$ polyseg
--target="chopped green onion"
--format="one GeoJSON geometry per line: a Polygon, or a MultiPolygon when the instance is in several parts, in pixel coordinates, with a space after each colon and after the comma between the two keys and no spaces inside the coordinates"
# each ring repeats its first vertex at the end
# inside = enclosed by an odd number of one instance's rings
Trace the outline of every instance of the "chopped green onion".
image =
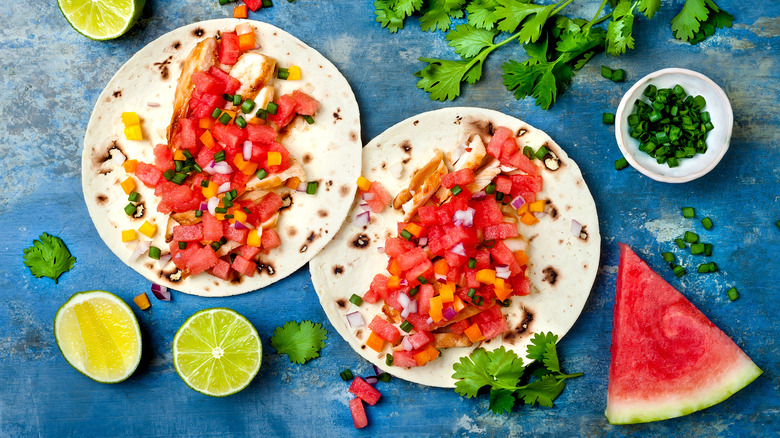
{"type": "Polygon", "coordinates": [[[267,118],[268,113],[269,112],[263,109],[258,109],[256,112],[256,117],[257,117],[264,120],[267,118]]]}
{"type": "Polygon", "coordinates": [[[473,298],[476,292],[476,289],[472,288],[469,288],[467,295],[468,297],[473,298]]]}
{"type": "Polygon", "coordinates": [[[161,251],[160,248],[154,246],[150,246],[148,256],[153,259],[158,260],[159,260],[161,255],[161,251]]]}
{"type": "Polygon", "coordinates": [[[232,102],[234,106],[239,106],[241,103],[241,95],[237,94],[233,96],[232,102]]]}
{"type": "Polygon", "coordinates": [[[132,202],[137,202],[140,198],[140,194],[137,192],[133,191],[129,194],[128,199],[128,200],[132,202]]]}
{"type": "Polygon", "coordinates": [[[316,194],[318,187],[318,182],[314,181],[312,181],[307,183],[306,193],[310,195],[312,195],[316,194]]]}
{"type": "Polygon", "coordinates": [[[683,207],[682,210],[682,214],[684,218],[691,218],[695,217],[695,210],[691,207],[683,207]]]}
{"type": "Polygon", "coordinates": [[[184,181],[186,179],[187,175],[183,173],[176,173],[172,179],[171,180],[174,184],[181,185],[184,181]]]}
{"type": "Polygon", "coordinates": [[[713,222],[712,221],[709,217],[705,217],[701,222],[702,224],[706,230],[710,230],[713,226],[713,222]]]}
{"type": "Polygon", "coordinates": [[[270,102],[267,105],[266,109],[267,113],[274,115],[276,115],[278,110],[278,106],[276,103],[270,102]]]}
{"type": "Polygon", "coordinates": [[[674,254],[670,252],[664,252],[662,253],[663,259],[667,262],[674,262],[675,258],[674,254]]]}
{"type": "Polygon", "coordinates": [[[698,235],[695,233],[688,231],[686,231],[683,237],[684,241],[688,243],[694,243],[698,242],[698,235]]]}
{"type": "Polygon", "coordinates": [[[411,289],[410,289],[408,293],[409,297],[413,297],[419,292],[420,288],[419,286],[416,286],[411,289]]]}
{"type": "Polygon", "coordinates": [[[614,165],[616,170],[620,170],[624,169],[629,166],[628,165],[627,159],[625,157],[621,157],[621,158],[615,161],[614,165]]]}
{"type": "Polygon", "coordinates": [[[243,116],[238,115],[240,116],[236,116],[235,123],[238,127],[243,129],[244,128],[247,126],[247,123],[243,116]]]}
{"type": "Polygon", "coordinates": [[[345,369],[339,374],[340,376],[343,381],[348,381],[352,379],[354,377],[352,373],[349,369],[345,369]]]}
{"type": "Polygon", "coordinates": [[[400,325],[400,329],[408,333],[409,332],[414,328],[413,324],[412,324],[407,320],[406,320],[400,325]]]}
{"type": "Polygon", "coordinates": [[[253,110],[255,106],[255,102],[254,101],[250,99],[246,99],[241,105],[241,110],[243,113],[248,114],[253,110]]]}
{"type": "Polygon", "coordinates": [[[678,238],[673,242],[681,249],[685,249],[686,247],[686,245],[683,239],[678,238]]]}
{"type": "Polygon", "coordinates": [[[412,235],[408,230],[404,229],[403,229],[400,234],[400,238],[401,237],[408,241],[411,241],[412,235]]]}
{"type": "Polygon", "coordinates": [[[673,271],[676,277],[678,278],[685,274],[686,273],[685,269],[681,266],[680,265],[676,265],[673,267],[673,271]]]}
{"type": "Polygon", "coordinates": [[[468,265],[469,269],[475,269],[476,265],[477,262],[475,258],[470,258],[468,262],[468,265]]]}
{"type": "Polygon", "coordinates": [[[289,70],[286,68],[280,68],[278,69],[277,78],[284,80],[286,80],[289,76],[289,70]]]}
{"type": "Polygon", "coordinates": [[[255,175],[259,180],[261,180],[267,177],[268,175],[267,171],[263,170],[265,169],[261,169],[257,171],[255,175]]]}
{"type": "Polygon", "coordinates": [[[693,243],[691,246],[691,254],[696,255],[700,254],[704,254],[705,250],[705,244],[701,243],[693,243]]]}
{"type": "Polygon", "coordinates": [[[456,196],[462,192],[462,190],[460,186],[458,185],[456,185],[450,189],[452,193],[452,194],[456,196]]]}
{"type": "Polygon", "coordinates": [[[315,122],[313,117],[309,115],[303,115],[304,120],[309,124],[314,124],[314,122],[315,122]]]}
{"type": "Polygon", "coordinates": [[[216,241],[210,244],[211,247],[215,252],[219,250],[222,244],[220,242],[216,241]]]}
{"type": "Polygon", "coordinates": [[[219,239],[219,243],[222,245],[226,244],[227,242],[227,238],[223,236],[223,237],[219,239]]]}
{"type": "Polygon", "coordinates": [[[523,153],[529,160],[533,160],[535,157],[534,153],[533,148],[529,146],[525,146],[523,149],[523,153]]]}
{"type": "Polygon", "coordinates": [[[729,296],[730,301],[734,301],[740,296],[736,287],[731,287],[727,292],[728,298],[729,296]]]}
{"type": "Polygon", "coordinates": [[[224,207],[229,208],[233,206],[233,201],[229,199],[225,198],[223,198],[222,202],[224,207]]]}
{"type": "Polygon", "coordinates": [[[187,248],[188,244],[188,242],[182,241],[180,242],[178,242],[178,248],[183,250],[187,248]]]}
{"type": "Polygon", "coordinates": [[[204,179],[200,184],[201,187],[208,187],[209,185],[209,180],[204,179]]]}
{"type": "Polygon", "coordinates": [[[386,357],[385,361],[386,365],[391,366],[393,365],[393,359],[394,359],[392,354],[387,354],[386,357]]]}
{"type": "Polygon", "coordinates": [[[498,303],[503,307],[509,307],[511,304],[511,300],[512,299],[508,298],[504,300],[497,300],[498,303]]]}
{"type": "Polygon", "coordinates": [[[376,376],[378,380],[384,382],[389,382],[391,379],[391,375],[388,373],[384,372],[376,376]]]}
{"type": "Polygon", "coordinates": [[[136,212],[137,208],[134,204],[130,203],[124,207],[124,209],[125,213],[130,216],[131,216],[136,212]]]}
{"type": "Polygon", "coordinates": [[[622,69],[618,69],[613,71],[611,79],[614,82],[623,82],[625,78],[625,71],[622,69]]]}
{"type": "Polygon", "coordinates": [[[428,281],[427,280],[424,276],[420,275],[422,276],[418,276],[417,279],[421,284],[427,284],[428,281]]]}
{"type": "Polygon", "coordinates": [[[195,216],[197,217],[201,217],[203,213],[203,211],[201,210],[196,210],[195,212],[195,216]]]}
{"type": "MultiPolygon", "coordinates": [[[[496,183],[492,182],[489,184],[488,184],[485,190],[486,192],[486,194],[493,194],[495,191],[497,186],[496,183]]],[[[778,221],[778,228],[780,228],[780,221],[778,221]]]]}
{"type": "Polygon", "coordinates": [[[706,245],[705,243],[705,248],[704,255],[709,257],[710,255],[711,257],[713,245],[707,243],[706,245]]]}
{"type": "Polygon", "coordinates": [[[606,113],[602,113],[602,123],[608,125],[613,125],[615,122],[615,115],[614,113],[610,113],[604,112],[606,113]]]}
{"type": "Polygon", "coordinates": [[[201,173],[203,170],[200,165],[199,165],[196,163],[194,163],[193,166],[195,170],[199,173],[201,173]]]}
{"type": "Polygon", "coordinates": [[[171,169],[168,169],[163,172],[163,176],[167,181],[171,181],[175,174],[175,171],[171,169]]]}
{"type": "Polygon", "coordinates": [[[472,303],[476,305],[477,306],[481,306],[484,302],[484,298],[481,296],[476,296],[472,298],[472,303]]]}
{"type": "Polygon", "coordinates": [[[233,219],[234,217],[234,215],[230,214],[225,214],[224,217],[226,219],[233,219]]]}
{"type": "Polygon", "coordinates": [[[496,243],[495,239],[490,239],[482,242],[482,246],[489,249],[494,247],[496,243]]]}
{"type": "Polygon", "coordinates": [[[222,161],[224,161],[226,156],[226,153],[223,149],[215,154],[213,159],[215,163],[222,161]]]}
{"type": "Polygon", "coordinates": [[[601,76],[607,79],[612,80],[612,78],[613,70],[608,67],[602,65],[601,68],[601,76]]]}
{"type": "Polygon", "coordinates": [[[227,208],[221,207],[216,207],[215,210],[216,213],[224,214],[227,213],[227,208]]]}
{"type": "Polygon", "coordinates": [[[224,93],[222,96],[222,97],[225,101],[232,102],[233,98],[234,97],[230,94],[224,93]]]}
{"type": "Polygon", "coordinates": [[[353,295],[348,300],[357,306],[359,306],[361,305],[363,301],[361,297],[355,294],[351,294],[353,295]]]}
{"type": "Polygon", "coordinates": [[[252,214],[251,213],[251,211],[246,207],[242,207],[242,210],[248,215],[252,214]]]}
{"type": "Polygon", "coordinates": [[[220,123],[224,125],[228,125],[231,120],[232,117],[227,113],[223,113],[218,119],[220,123]]]}
{"type": "Polygon", "coordinates": [[[219,108],[215,108],[213,112],[211,113],[211,117],[215,119],[218,119],[222,113],[222,112],[219,108]]]}
{"type": "Polygon", "coordinates": [[[544,146],[541,146],[535,153],[535,157],[538,159],[543,160],[550,152],[548,148],[544,146]]]}
{"type": "Polygon", "coordinates": [[[500,192],[495,192],[495,197],[496,201],[502,201],[504,197],[504,194],[500,192]]]}

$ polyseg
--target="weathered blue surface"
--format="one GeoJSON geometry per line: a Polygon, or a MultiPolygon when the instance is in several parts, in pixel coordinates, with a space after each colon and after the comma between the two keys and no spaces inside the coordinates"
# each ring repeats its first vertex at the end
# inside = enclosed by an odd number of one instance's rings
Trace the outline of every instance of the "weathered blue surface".
{"type": "MultiPolygon", "coordinates": [[[[453,56],[441,34],[422,33],[414,22],[393,36],[374,22],[370,1],[300,0],[292,4],[279,0],[274,8],[251,15],[290,31],[332,60],[350,81],[361,106],[364,142],[412,114],[449,105],[483,106],[510,113],[548,132],[578,162],[593,193],[600,212],[603,241],[602,266],[584,313],[560,346],[566,370],[586,374],[568,385],[553,409],[523,407],[504,417],[487,413],[487,399],[463,400],[450,390],[427,388],[397,380],[379,384],[384,398],[368,411],[370,428],[355,432],[347,408],[348,392],[337,374],[346,367],[365,375],[370,369],[333,331],[319,305],[306,268],[267,289],[237,297],[210,299],[176,294],[173,303],[154,302],[151,311],[136,311],[145,338],[142,366],[128,381],[114,385],[100,385],[79,374],[64,361],[54,342],[51,325],[57,308],[74,292],[92,289],[112,290],[128,301],[150,284],[116,258],[100,240],[89,219],[81,191],[80,158],[85,127],[98,94],[116,70],[138,49],[167,31],[195,21],[230,16],[232,8],[214,1],[149,0],[139,25],[123,38],[108,42],[89,41],[72,30],[52,2],[11,2],[0,9],[0,121],[0,267],[0,436],[233,436],[411,435],[420,436],[552,436],[565,435],[768,436],[780,433],[777,296],[780,232],[773,223],[780,218],[780,122],[778,114],[780,85],[780,2],[718,1],[737,20],[733,29],[719,30],[715,37],[695,47],[672,40],[668,23],[683,2],[667,1],[653,20],[638,19],[636,48],[625,56],[607,59],[601,54],[583,69],[549,112],[540,110],[529,100],[517,101],[501,86],[499,65],[509,56],[519,56],[517,47],[506,47],[491,56],[486,66],[486,81],[467,87],[458,101],[435,103],[415,87],[418,56],[453,56]],[[604,418],[614,285],[618,259],[617,241],[627,243],[728,333],[765,372],[753,384],[718,406],[678,419],[638,426],[609,426],[604,418]],[[652,71],[673,66],[699,70],[722,86],[731,99],[736,122],[731,147],[723,162],[706,177],[680,186],[655,182],[630,169],[615,173],[612,162],[619,157],[612,128],[601,125],[601,112],[612,112],[633,81],[652,71]],[[226,399],[212,399],[188,389],[173,370],[170,349],[175,330],[192,312],[212,306],[229,306],[250,318],[266,344],[274,328],[293,318],[323,322],[332,334],[320,358],[300,367],[266,349],[262,371],[247,390],[226,399]],[[660,256],[684,230],[701,225],[681,219],[679,208],[691,205],[717,224],[706,236],[713,244],[720,273],[673,278],[660,256]],[[55,284],[48,279],[33,279],[22,262],[22,250],[44,231],[63,237],[79,262],[55,284]],[[599,65],[626,69],[628,81],[617,85],[599,77],[599,65]],[[732,304],[724,295],[731,285],[738,286],[742,297],[732,304]]],[[[570,10],[591,17],[600,1],[573,4],[570,10]]]]}

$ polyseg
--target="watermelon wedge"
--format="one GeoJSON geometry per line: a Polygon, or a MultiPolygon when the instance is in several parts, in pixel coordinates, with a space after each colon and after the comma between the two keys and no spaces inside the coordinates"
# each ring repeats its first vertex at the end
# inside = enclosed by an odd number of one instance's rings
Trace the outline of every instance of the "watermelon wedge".
{"type": "Polygon", "coordinates": [[[710,321],[687,299],[658,275],[626,245],[621,244],[621,250],[614,313],[606,416],[611,424],[629,424],[667,419],[689,414],[721,402],[756,379],[762,372],[736,344],[710,321]]]}

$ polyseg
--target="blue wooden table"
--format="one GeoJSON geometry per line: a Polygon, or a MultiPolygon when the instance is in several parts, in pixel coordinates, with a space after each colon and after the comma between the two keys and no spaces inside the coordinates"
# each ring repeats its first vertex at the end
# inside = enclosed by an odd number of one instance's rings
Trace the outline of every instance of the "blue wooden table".
{"type": "MultiPolygon", "coordinates": [[[[616,59],[598,55],[578,75],[550,111],[541,111],[531,100],[517,101],[501,85],[500,65],[508,56],[522,57],[518,46],[501,48],[486,63],[486,80],[467,88],[456,102],[436,103],[415,87],[419,56],[453,57],[441,33],[422,33],[414,19],[395,35],[375,24],[371,1],[279,0],[273,8],[249,15],[291,32],[332,60],[350,82],[361,106],[364,144],[393,124],[413,114],[450,105],[480,106],[504,111],[548,132],[579,164],[598,204],[603,238],[601,268],[583,315],[559,346],[566,371],[584,371],[585,377],[571,381],[552,409],[521,407],[502,417],[487,412],[487,397],[466,401],[450,390],[423,387],[396,379],[379,385],[384,398],[368,411],[370,428],[356,432],[349,415],[347,386],[337,374],[346,367],[366,376],[370,367],[333,331],[320,307],[305,267],[274,286],[238,297],[212,299],[176,294],[170,303],[155,301],[149,311],[134,309],[143,331],[144,354],[141,366],[129,380],[115,385],[96,384],[71,368],[58,351],[51,328],[55,312],[73,292],[94,289],[111,290],[127,301],[150,287],[148,282],[116,258],[100,240],[89,218],[81,190],[80,159],[85,128],[97,96],[114,72],[137,50],[164,33],[191,22],[230,16],[233,8],[214,1],[148,0],[140,23],[124,37],[108,42],[89,41],[71,29],[53,2],[9,2],[0,9],[0,127],[0,419],[0,436],[380,436],[517,436],[644,435],[687,436],[777,435],[780,430],[777,296],[780,231],[774,224],[780,217],[780,99],[780,2],[717,1],[735,16],[735,25],[696,47],[673,40],[668,25],[683,1],[666,1],[655,18],[636,20],[636,49],[616,59]],[[682,418],[635,426],[609,426],[604,416],[618,242],[628,243],[743,348],[765,372],[755,382],[720,405],[682,418]],[[736,116],[731,146],[722,163],[707,176],[687,184],[672,185],[655,182],[630,169],[616,173],[612,162],[620,156],[612,128],[601,124],[601,112],[613,112],[625,90],[650,71],[672,66],[698,70],[719,83],[729,96],[736,116]],[[224,399],[209,398],[187,388],[172,367],[171,342],[177,328],[195,311],[214,306],[230,307],[245,315],[257,328],[266,346],[261,372],[245,391],[224,399]],[[715,227],[707,233],[721,271],[710,275],[689,274],[676,280],[660,256],[690,224],[679,215],[681,206],[691,206],[714,219],[715,227]],[[267,345],[274,328],[292,319],[322,322],[331,333],[321,357],[305,365],[294,365],[267,345]],[[74,269],[55,282],[32,277],[22,261],[22,250],[44,231],[62,237],[78,260],[74,269]],[[599,77],[600,64],[627,70],[627,82],[616,84],[599,77]],[[742,297],[730,303],[724,292],[737,285],[742,297]]],[[[591,17],[600,1],[577,1],[567,13],[591,17]]]]}

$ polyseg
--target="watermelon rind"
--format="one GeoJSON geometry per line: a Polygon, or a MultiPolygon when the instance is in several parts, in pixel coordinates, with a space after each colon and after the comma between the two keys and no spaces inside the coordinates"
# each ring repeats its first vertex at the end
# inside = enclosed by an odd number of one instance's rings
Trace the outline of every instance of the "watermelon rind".
{"type": "Polygon", "coordinates": [[[737,361],[728,373],[719,375],[710,382],[703,382],[699,391],[691,394],[681,394],[654,399],[632,399],[626,398],[616,399],[608,395],[607,408],[605,414],[610,424],[629,424],[642,423],[663,420],[683,416],[712,406],[725,400],[755,380],[763,372],[745,355],[737,361]]]}

